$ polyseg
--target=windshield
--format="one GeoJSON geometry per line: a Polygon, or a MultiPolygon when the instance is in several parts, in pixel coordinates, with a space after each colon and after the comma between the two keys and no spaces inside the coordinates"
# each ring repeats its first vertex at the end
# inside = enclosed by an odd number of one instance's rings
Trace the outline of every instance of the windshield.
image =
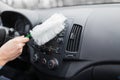
{"type": "Polygon", "coordinates": [[[0,0],[1,1],[13,7],[18,8],[24,8],[33,9],[48,8],[61,7],[65,6],[69,6],[84,5],[91,5],[95,4],[93,5],[98,4],[108,4],[119,3],[120,1],[120,0],[0,0]]]}

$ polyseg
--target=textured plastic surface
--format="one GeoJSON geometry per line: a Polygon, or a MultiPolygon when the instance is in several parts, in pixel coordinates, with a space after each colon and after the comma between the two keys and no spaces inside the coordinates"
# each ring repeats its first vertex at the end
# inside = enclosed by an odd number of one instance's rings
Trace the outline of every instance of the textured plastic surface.
{"type": "Polygon", "coordinates": [[[120,9],[118,8],[99,8],[99,9],[94,11],[88,19],[88,20],[85,27],[83,40],[80,54],[80,59],[93,60],[99,60],[104,61],[104,60],[108,61],[113,60],[115,61],[120,60],[120,31],[120,18],[119,13],[120,15],[120,9]]]}

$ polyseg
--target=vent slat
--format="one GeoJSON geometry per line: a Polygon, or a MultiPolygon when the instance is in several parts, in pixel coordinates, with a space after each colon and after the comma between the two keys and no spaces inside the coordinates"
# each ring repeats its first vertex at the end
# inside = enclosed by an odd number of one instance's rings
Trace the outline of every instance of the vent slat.
{"type": "MultiPolygon", "coordinates": [[[[76,25],[75,26],[75,33],[74,31],[75,35],[74,33],[75,37],[73,44],[73,46],[76,44],[76,40],[78,29],[76,25]]],[[[73,47],[72,51],[75,51],[75,47],[73,47]]]]}
{"type": "Polygon", "coordinates": [[[81,33],[82,28],[80,26],[80,29],[78,31],[79,35],[78,33],[77,36],[80,36],[76,38],[76,45],[75,43],[76,52],[78,50],[79,46],[80,39],[81,33]]]}
{"type": "MultiPolygon", "coordinates": [[[[75,24],[76,29],[75,36],[76,36],[74,42],[75,40],[74,45],[76,45],[77,41],[76,42],[77,38],[78,34],[77,36],[79,29],[75,24]]],[[[75,49],[72,51],[76,51],[76,47],[72,47],[75,49]]]]}
{"type": "Polygon", "coordinates": [[[66,50],[72,52],[78,52],[80,39],[82,28],[82,26],[75,24],[74,24],[70,33],[68,41],[66,50]]]}
{"type": "MultiPolygon", "coordinates": [[[[75,30],[76,32],[77,27],[74,27],[73,30],[72,34],[73,32],[73,38],[71,42],[72,46],[73,46],[74,46],[76,34],[75,30]]],[[[72,48],[70,50],[74,51],[74,48],[70,47],[72,48]]]]}
{"type": "Polygon", "coordinates": [[[69,44],[68,49],[71,50],[71,47],[69,46],[72,46],[72,42],[71,44],[73,36],[73,32],[74,28],[73,30],[72,28],[71,33],[69,37],[68,44],[69,44]]]}

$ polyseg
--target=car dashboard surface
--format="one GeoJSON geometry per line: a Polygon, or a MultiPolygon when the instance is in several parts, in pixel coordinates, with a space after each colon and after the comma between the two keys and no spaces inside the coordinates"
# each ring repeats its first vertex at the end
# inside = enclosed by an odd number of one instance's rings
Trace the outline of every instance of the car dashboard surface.
{"type": "Polygon", "coordinates": [[[37,45],[31,37],[30,41],[27,44],[28,52],[30,56],[30,62],[34,68],[37,75],[46,80],[52,79],[55,80],[119,80],[120,78],[120,25],[120,4],[107,4],[105,5],[82,6],[64,7],[60,8],[44,9],[31,11],[29,10],[16,9],[12,11],[13,10],[7,10],[3,11],[1,15],[2,25],[9,28],[12,28],[20,34],[18,35],[25,35],[36,25],[41,24],[54,13],[61,13],[67,17],[67,19],[65,22],[65,29],[59,33],[56,37],[45,44],[41,46],[37,45]]]}

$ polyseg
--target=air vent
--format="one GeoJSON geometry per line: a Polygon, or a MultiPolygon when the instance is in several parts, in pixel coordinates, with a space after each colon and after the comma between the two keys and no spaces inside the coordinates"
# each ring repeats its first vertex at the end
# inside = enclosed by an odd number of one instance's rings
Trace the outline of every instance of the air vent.
{"type": "Polygon", "coordinates": [[[75,24],[74,24],[70,33],[68,41],[66,50],[72,52],[78,52],[80,40],[82,28],[82,26],[75,24]]]}

